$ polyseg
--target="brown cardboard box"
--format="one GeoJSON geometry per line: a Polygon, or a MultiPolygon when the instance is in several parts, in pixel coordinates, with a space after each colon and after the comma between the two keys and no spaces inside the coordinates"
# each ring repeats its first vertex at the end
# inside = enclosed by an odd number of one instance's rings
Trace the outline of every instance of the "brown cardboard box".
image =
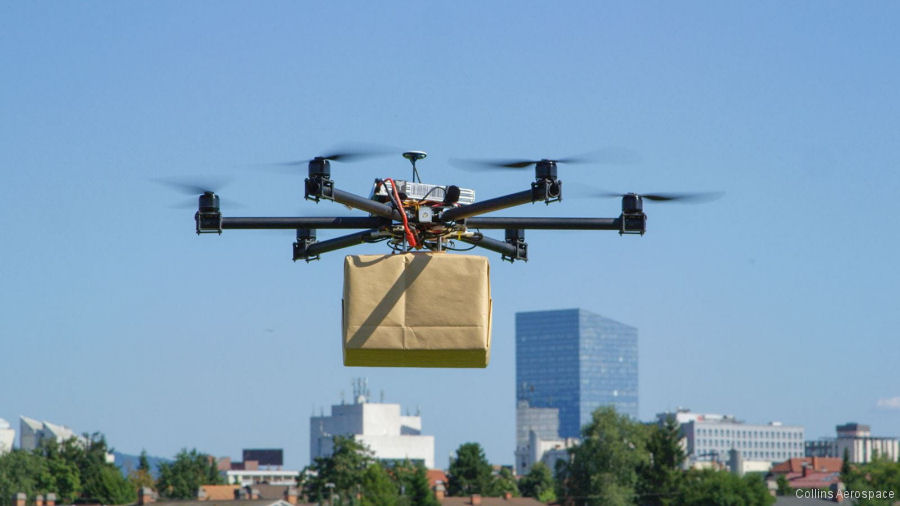
{"type": "Polygon", "coordinates": [[[344,366],[450,367],[486,367],[489,362],[491,331],[491,304],[488,261],[486,257],[443,253],[407,253],[394,255],[362,255],[346,256],[344,265],[343,338],[344,366]]]}

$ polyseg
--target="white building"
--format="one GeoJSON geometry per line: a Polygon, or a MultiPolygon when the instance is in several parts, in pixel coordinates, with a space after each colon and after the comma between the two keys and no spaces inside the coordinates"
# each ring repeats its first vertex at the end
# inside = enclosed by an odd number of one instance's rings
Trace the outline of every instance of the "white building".
{"type": "Polygon", "coordinates": [[[332,405],[330,416],[313,416],[310,420],[310,457],[311,461],[318,457],[327,457],[333,452],[333,436],[351,436],[368,447],[377,459],[401,461],[407,459],[421,462],[429,469],[434,467],[434,436],[421,435],[422,429],[421,416],[405,416],[401,414],[401,406],[397,404],[373,403],[368,400],[369,394],[364,382],[360,381],[354,384],[354,403],[348,404],[332,405]]]}
{"type": "Polygon", "coordinates": [[[559,408],[540,408],[530,407],[527,401],[518,401],[516,415],[516,439],[515,466],[516,474],[521,476],[527,474],[535,463],[542,462],[553,471],[557,460],[568,460],[567,450],[581,442],[576,438],[559,438],[559,408]]]}
{"type": "Polygon", "coordinates": [[[43,440],[48,439],[54,439],[59,443],[74,438],[86,443],[84,437],[78,435],[70,428],[48,422],[41,422],[21,415],[20,420],[20,442],[19,447],[24,450],[29,451],[33,450],[38,447],[43,440]]]}
{"type": "Polygon", "coordinates": [[[837,438],[824,438],[814,441],[806,441],[805,446],[806,456],[832,457],[841,458],[846,454],[851,463],[866,463],[871,462],[875,455],[884,456],[893,461],[897,461],[900,454],[900,445],[896,437],[871,437],[871,428],[867,425],[855,423],[848,423],[836,427],[837,438]]]}
{"type": "MultiPolygon", "coordinates": [[[[31,451],[35,449],[45,440],[54,439],[57,443],[61,443],[70,439],[76,439],[82,446],[86,446],[88,442],[85,437],[77,434],[71,429],[65,426],[54,424],[46,421],[42,422],[24,416],[20,416],[20,441],[19,448],[27,451],[31,451]]],[[[111,453],[106,453],[106,463],[114,463],[116,457],[111,453]]]]}
{"type": "Polygon", "coordinates": [[[748,466],[750,461],[769,462],[780,462],[793,457],[803,457],[805,452],[804,445],[804,428],[800,426],[788,426],[776,421],[765,424],[747,424],[731,415],[693,413],[684,409],[680,409],[675,413],[664,413],[657,415],[660,421],[672,415],[681,426],[681,432],[685,440],[685,449],[690,462],[712,461],[725,462],[729,460],[729,451],[733,449],[738,452],[737,456],[748,466]]]}
{"type": "Polygon", "coordinates": [[[0,418],[0,455],[10,452],[12,450],[15,438],[15,432],[6,420],[0,418]]]}
{"type": "Polygon", "coordinates": [[[228,484],[235,484],[243,486],[249,486],[263,484],[282,486],[296,486],[298,477],[300,472],[296,470],[265,469],[261,470],[225,470],[225,482],[228,484]]]}

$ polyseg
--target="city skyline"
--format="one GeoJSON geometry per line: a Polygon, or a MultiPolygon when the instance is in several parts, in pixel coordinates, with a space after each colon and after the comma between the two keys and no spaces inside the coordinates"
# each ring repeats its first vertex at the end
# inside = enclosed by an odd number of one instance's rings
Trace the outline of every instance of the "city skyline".
{"type": "MultiPolygon", "coordinates": [[[[584,307],[640,328],[639,419],[686,406],[698,412],[740,413],[748,422],[804,425],[809,439],[833,435],[835,424],[857,421],[886,436],[900,433],[896,294],[900,240],[891,225],[899,210],[900,66],[896,65],[896,4],[570,2],[566,4],[385,2],[357,4],[274,2],[254,6],[228,0],[209,5],[163,2],[42,5],[9,1],[0,5],[0,57],[7,71],[0,83],[0,175],[0,338],[6,355],[0,373],[0,417],[14,422],[21,415],[63,423],[79,432],[102,431],[118,451],[173,456],[184,446],[237,457],[244,447],[284,447],[287,466],[308,463],[308,419],[359,375],[385,391],[388,402],[421,407],[440,467],[462,442],[480,441],[490,461],[510,464],[515,446],[515,312],[584,307]],[[474,189],[476,201],[531,188],[529,170],[468,171],[451,164],[452,159],[531,159],[572,157],[602,149],[625,149],[638,155],[624,164],[559,164],[563,201],[504,210],[494,216],[619,216],[621,202],[597,197],[604,192],[724,192],[722,199],[698,205],[646,201],[647,234],[621,237],[613,231],[527,231],[529,261],[512,264],[489,252],[493,333],[490,366],[477,370],[344,368],[341,351],[342,253],[332,252],[311,263],[291,262],[296,231],[235,231],[197,236],[193,224],[196,202],[156,181],[180,178],[216,185],[225,216],[361,216],[331,202],[303,201],[305,172],[269,172],[260,165],[309,159],[355,142],[389,146],[393,156],[331,166],[337,187],[368,196],[375,178],[410,176],[404,150],[428,151],[417,167],[423,182],[474,189]]],[[[353,254],[388,253],[383,244],[363,244],[353,254]]],[[[503,231],[482,231],[502,242],[503,231]]],[[[340,235],[321,230],[320,241],[340,235]]]]}

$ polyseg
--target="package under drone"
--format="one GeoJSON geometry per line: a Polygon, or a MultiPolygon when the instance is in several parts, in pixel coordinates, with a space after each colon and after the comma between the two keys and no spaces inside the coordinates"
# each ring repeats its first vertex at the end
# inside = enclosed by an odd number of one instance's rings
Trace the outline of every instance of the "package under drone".
{"type": "Polygon", "coordinates": [[[354,255],[345,257],[342,317],[344,366],[484,368],[489,364],[492,319],[488,261],[486,257],[441,253],[408,253],[392,255],[354,255]]]}

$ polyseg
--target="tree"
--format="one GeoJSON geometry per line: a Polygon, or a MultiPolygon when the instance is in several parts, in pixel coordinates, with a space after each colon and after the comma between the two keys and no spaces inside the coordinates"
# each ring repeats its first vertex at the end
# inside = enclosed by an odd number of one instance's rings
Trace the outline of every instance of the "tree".
{"type": "Polygon", "coordinates": [[[141,488],[146,487],[152,488],[154,485],[154,479],[151,472],[149,463],[146,452],[143,449],[140,455],[137,469],[129,472],[128,479],[134,489],[139,492],[141,488]]]}
{"type": "Polygon", "coordinates": [[[139,461],[137,470],[143,472],[150,473],[150,467],[149,462],[147,456],[146,450],[143,448],[139,457],[139,461]]]}
{"type": "Polygon", "coordinates": [[[869,463],[851,466],[847,473],[842,473],[842,478],[848,490],[869,492],[872,496],[858,499],[855,504],[870,506],[881,505],[892,505],[900,495],[900,462],[895,462],[885,456],[878,456],[869,463]],[[892,490],[893,499],[884,496],[889,495],[892,490]],[[881,498],[877,493],[881,491],[881,498]]]}
{"type": "Polygon", "coordinates": [[[124,504],[133,503],[136,499],[136,492],[118,469],[113,465],[96,467],[87,477],[85,481],[82,499],[88,502],[96,502],[102,504],[124,504]]]}
{"type": "Polygon", "coordinates": [[[740,477],[729,472],[707,470],[697,471],[694,470],[687,472],[681,500],[677,503],[686,506],[703,506],[714,504],[721,506],[767,506],[775,502],[775,498],[771,496],[761,476],[757,474],[750,474],[740,477]]]}
{"type": "Polygon", "coordinates": [[[60,502],[71,502],[80,497],[83,488],[82,477],[82,468],[87,467],[81,457],[85,449],[77,439],[72,438],[60,444],[54,439],[43,440],[39,447],[34,450],[33,455],[43,461],[44,472],[38,476],[38,489],[45,492],[55,492],[60,502]]]}
{"type": "Polygon", "coordinates": [[[489,489],[491,483],[492,473],[491,467],[485,457],[481,446],[477,443],[464,443],[457,449],[455,458],[451,461],[448,479],[448,495],[453,496],[468,496],[474,494],[485,494],[489,489]]]}
{"type": "Polygon", "coordinates": [[[47,473],[46,463],[40,456],[23,450],[15,449],[0,457],[0,506],[9,506],[12,502],[13,494],[21,492],[31,497],[39,493],[41,476],[47,473]]]}
{"type": "Polygon", "coordinates": [[[650,427],[650,434],[647,441],[647,450],[650,456],[650,462],[641,467],[639,475],[638,492],[642,504],[663,506],[678,503],[679,495],[683,480],[684,472],[682,468],[685,459],[685,455],[681,443],[680,426],[673,416],[668,416],[663,424],[650,427]]]}
{"type": "Polygon", "coordinates": [[[776,479],[776,494],[779,496],[789,496],[793,494],[793,489],[790,485],[788,480],[784,474],[779,474],[776,479]]]}
{"type": "Polygon", "coordinates": [[[374,462],[371,452],[364,444],[357,441],[352,437],[334,436],[332,456],[326,457],[317,457],[312,465],[305,468],[301,475],[301,486],[309,500],[319,502],[330,500],[333,494],[343,498],[354,497],[361,492],[360,488],[367,469],[374,462]]]}
{"type": "Polygon", "coordinates": [[[531,497],[543,502],[547,503],[555,501],[556,497],[554,490],[555,485],[551,471],[543,462],[536,462],[531,468],[528,473],[519,480],[518,487],[521,494],[526,497],[531,497]]]}
{"type": "Polygon", "coordinates": [[[38,494],[55,493],[60,503],[91,502],[110,504],[122,504],[134,502],[137,494],[115,465],[107,462],[106,457],[110,451],[103,436],[96,433],[90,436],[84,435],[83,439],[72,438],[61,443],[53,439],[46,439],[33,451],[14,450],[0,458],[0,505],[5,506],[9,504],[13,493],[22,492],[31,497],[38,494]]]}
{"type": "Polygon", "coordinates": [[[208,455],[199,452],[195,449],[190,450],[182,449],[175,457],[174,462],[169,463],[165,462],[158,464],[159,477],[156,484],[158,493],[164,497],[174,499],[191,499],[195,497],[198,488],[202,485],[223,484],[223,479],[219,473],[215,460],[208,455]]]}
{"type": "Polygon", "coordinates": [[[505,467],[502,467],[497,475],[493,476],[487,495],[490,496],[497,497],[504,496],[507,492],[513,496],[519,496],[520,494],[516,479],[511,470],[505,467]]]}
{"type": "Polygon", "coordinates": [[[617,414],[613,407],[600,407],[593,413],[591,422],[582,429],[583,442],[570,450],[570,462],[561,464],[559,471],[560,490],[565,498],[579,505],[595,504],[614,505],[632,505],[637,498],[638,470],[650,464],[650,455],[647,449],[647,428],[625,416],[617,414]]]}
{"type": "Polygon", "coordinates": [[[396,481],[398,488],[402,491],[398,505],[423,506],[438,506],[438,502],[434,496],[429,483],[425,466],[420,463],[414,464],[408,460],[396,465],[392,469],[393,475],[396,481]]]}
{"type": "Polygon", "coordinates": [[[107,461],[107,455],[112,451],[108,446],[103,435],[99,433],[95,433],[90,436],[84,435],[86,442],[82,452],[78,452],[78,443],[73,439],[68,440],[63,448],[63,453],[75,456],[80,473],[80,478],[82,483],[81,500],[88,502],[97,502],[103,504],[124,504],[133,502],[137,499],[136,491],[130,484],[115,465],[107,461]]]}
{"type": "Polygon", "coordinates": [[[396,484],[391,479],[387,472],[381,464],[375,463],[369,465],[363,473],[362,482],[362,504],[365,506],[394,506],[398,503],[399,498],[396,484]]]}
{"type": "Polygon", "coordinates": [[[842,481],[847,482],[848,480],[847,476],[849,476],[851,472],[851,469],[849,453],[849,449],[845,447],[843,453],[842,465],[841,470],[841,475],[842,481]]]}

